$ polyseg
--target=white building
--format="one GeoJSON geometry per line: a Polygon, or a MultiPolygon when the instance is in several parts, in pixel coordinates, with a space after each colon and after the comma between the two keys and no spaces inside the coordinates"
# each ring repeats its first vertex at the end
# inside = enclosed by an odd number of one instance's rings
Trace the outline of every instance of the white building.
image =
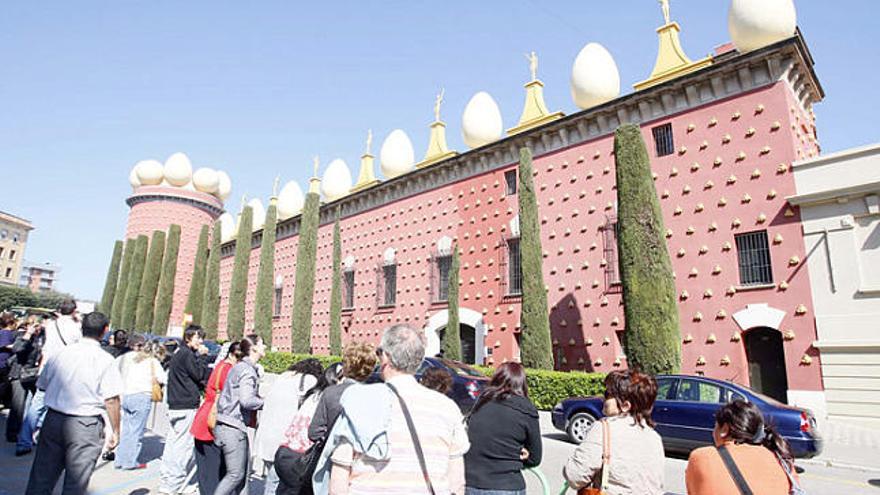
{"type": "Polygon", "coordinates": [[[829,418],[880,426],[880,143],[793,163],[797,193],[789,202],[800,207],[806,244],[808,268],[812,286],[818,341],[814,344],[819,350],[829,418]]]}

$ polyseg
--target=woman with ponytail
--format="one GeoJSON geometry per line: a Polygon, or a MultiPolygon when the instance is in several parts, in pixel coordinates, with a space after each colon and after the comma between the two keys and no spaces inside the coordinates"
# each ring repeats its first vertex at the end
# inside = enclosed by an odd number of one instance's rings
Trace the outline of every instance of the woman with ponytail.
{"type": "Polygon", "coordinates": [[[691,453],[686,471],[686,482],[688,495],[733,495],[757,493],[772,495],[802,494],[794,468],[794,462],[786,441],[772,426],[766,423],[759,409],[753,404],[740,400],[735,400],[720,408],[715,416],[716,422],[713,434],[714,446],[699,448],[691,453]]]}

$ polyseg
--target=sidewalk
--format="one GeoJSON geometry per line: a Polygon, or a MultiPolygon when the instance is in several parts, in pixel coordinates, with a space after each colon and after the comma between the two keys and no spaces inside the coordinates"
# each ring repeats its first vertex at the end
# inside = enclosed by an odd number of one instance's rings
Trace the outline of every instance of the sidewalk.
{"type": "Polygon", "coordinates": [[[810,464],[819,464],[829,466],[865,470],[880,470],[880,430],[846,423],[838,420],[827,420],[820,426],[820,433],[824,442],[822,454],[816,458],[799,460],[799,463],[810,464]]]}

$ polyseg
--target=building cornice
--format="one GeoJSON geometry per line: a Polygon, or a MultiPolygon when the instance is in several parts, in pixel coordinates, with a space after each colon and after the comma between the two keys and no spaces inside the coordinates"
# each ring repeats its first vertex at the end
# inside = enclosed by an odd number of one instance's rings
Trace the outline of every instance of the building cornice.
{"type": "MultiPolygon", "coordinates": [[[[509,166],[517,161],[520,147],[530,147],[535,158],[608,136],[621,124],[630,123],[642,125],[785,81],[805,108],[823,99],[824,93],[816,78],[811,56],[799,32],[793,37],[745,54],[727,54],[717,57],[712,65],[670,80],[502,139],[385,181],[366,189],[351,193],[335,201],[321,205],[319,224],[334,222],[337,206],[342,218],[363,213],[430,190],[509,166]]],[[[281,240],[298,234],[300,219],[298,215],[278,223],[276,239],[281,240]]],[[[223,254],[231,253],[234,241],[224,244],[223,254]]],[[[254,235],[254,243],[262,235],[258,230],[254,235]]]]}
{"type": "Polygon", "coordinates": [[[222,203],[214,197],[205,193],[189,191],[178,188],[174,188],[159,186],[141,186],[135,190],[133,194],[126,199],[126,203],[130,208],[138,204],[159,201],[168,201],[182,203],[195,207],[208,213],[215,219],[221,215],[224,211],[222,203]]]}

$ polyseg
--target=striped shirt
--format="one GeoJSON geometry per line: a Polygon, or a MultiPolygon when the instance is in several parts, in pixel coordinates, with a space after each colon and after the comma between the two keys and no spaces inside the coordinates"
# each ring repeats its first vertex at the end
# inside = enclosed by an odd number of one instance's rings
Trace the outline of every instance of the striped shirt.
{"type": "MultiPolygon", "coordinates": [[[[390,380],[403,398],[411,414],[424,454],[430,478],[437,495],[450,494],[448,474],[449,461],[463,456],[470,446],[460,410],[454,402],[446,396],[422,386],[410,375],[401,375],[390,380]]],[[[350,444],[344,443],[335,450],[331,459],[336,464],[351,467],[349,494],[354,495],[365,495],[376,494],[389,495],[420,494],[428,492],[408,426],[396,396],[390,395],[392,399],[391,416],[389,431],[390,459],[386,461],[377,461],[355,454],[350,444]]]]}

